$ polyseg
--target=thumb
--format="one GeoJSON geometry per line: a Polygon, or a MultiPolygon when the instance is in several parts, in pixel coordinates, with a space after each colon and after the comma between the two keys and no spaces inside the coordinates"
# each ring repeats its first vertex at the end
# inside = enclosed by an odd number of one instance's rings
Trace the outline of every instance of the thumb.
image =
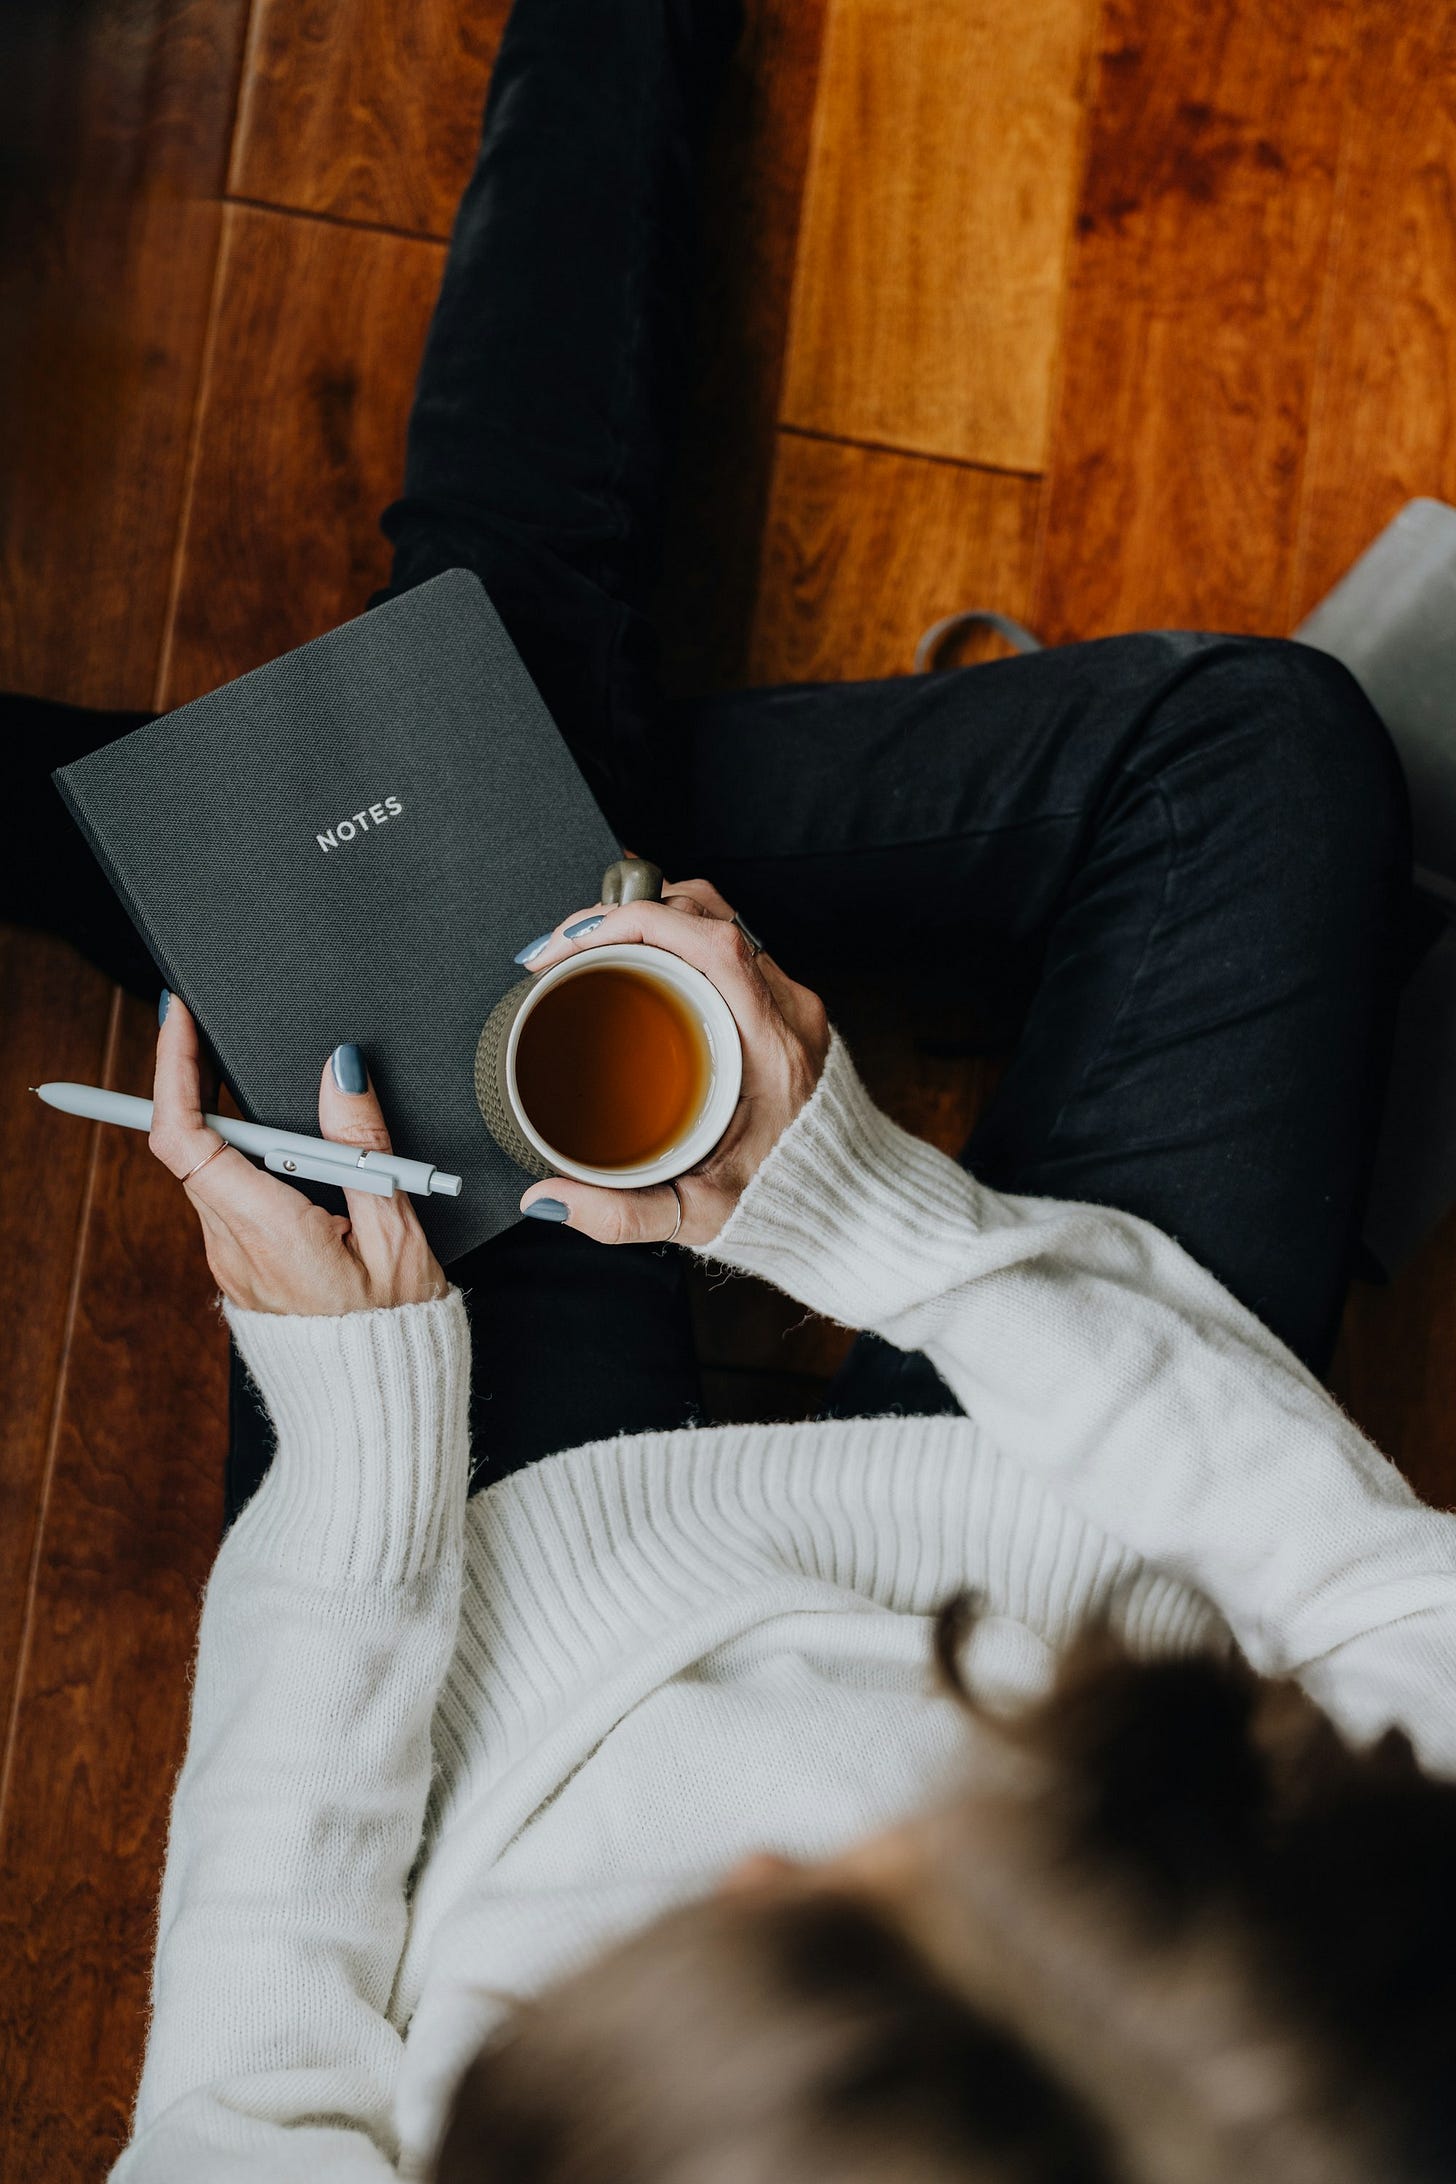
{"type": "Polygon", "coordinates": [[[654,1243],[682,1239],[678,1197],[672,1185],[666,1183],[634,1190],[615,1190],[554,1177],[533,1186],[520,1200],[522,1214],[542,1220],[553,1219],[605,1244],[654,1243]]]}
{"type": "Polygon", "coordinates": [[[348,1041],[337,1046],[323,1070],[319,1098],[320,1135],[332,1141],[380,1151],[392,1150],[389,1134],[361,1047],[348,1041]]]}
{"type": "MultiPolygon", "coordinates": [[[[390,1135],[361,1049],[350,1041],[339,1045],[323,1068],[319,1098],[320,1133],[325,1139],[384,1153],[392,1149],[390,1135]]],[[[414,1218],[410,1198],[399,1192],[386,1196],[344,1186],[344,1194],[356,1242],[363,1257],[370,1264],[390,1237],[397,1237],[401,1226],[409,1229],[414,1218]]]]}

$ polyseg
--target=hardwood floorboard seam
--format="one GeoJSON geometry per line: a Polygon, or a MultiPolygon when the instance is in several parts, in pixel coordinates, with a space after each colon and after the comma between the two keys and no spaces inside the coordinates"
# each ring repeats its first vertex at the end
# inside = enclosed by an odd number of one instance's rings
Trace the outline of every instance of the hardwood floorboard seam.
{"type": "Polygon", "coordinates": [[[153,710],[166,710],[175,643],[176,621],[181,594],[194,490],[201,452],[202,431],[217,342],[224,267],[230,239],[227,205],[224,199],[210,286],[206,333],[198,372],[183,484],[172,555],[167,604],[152,700],[153,710]]]}
{"type": "Polygon", "coordinates": [[[233,177],[238,163],[240,146],[246,135],[245,126],[251,92],[260,72],[255,66],[258,47],[264,36],[264,19],[266,8],[258,4],[258,0],[248,0],[248,20],[241,44],[241,58],[225,157],[221,172],[221,195],[224,202],[231,198],[233,177]]]}
{"type": "Polygon", "coordinates": [[[849,447],[891,455],[904,459],[990,475],[1022,479],[1031,482],[1041,482],[1045,474],[1041,471],[972,460],[964,457],[919,449],[889,442],[833,433],[819,429],[779,420],[775,428],[779,433],[832,446],[849,447]]]}
{"type": "Polygon", "coordinates": [[[239,44],[224,157],[220,167],[219,221],[209,288],[206,328],[198,370],[186,460],[171,559],[167,598],[151,700],[154,710],[163,710],[171,665],[176,614],[180,593],[184,552],[198,458],[206,391],[214,358],[221,274],[227,239],[227,182],[233,167],[246,88],[250,78],[259,13],[255,0],[247,0],[247,25],[239,44]]]}
{"type": "Polygon", "coordinates": [[[228,191],[224,203],[284,218],[292,219],[350,230],[389,236],[408,242],[427,244],[437,248],[448,243],[449,237],[430,230],[406,228],[387,223],[362,219],[317,209],[286,205],[270,200],[228,191]]]}
{"type": "MultiPolygon", "coordinates": [[[[11,1701],[0,1768],[0,1856],[7,1836],[11,1786],[20,1713],[24,1701],[34,1624],[38,1578],[43,1556],[71,1360],[72,1344],[87,1256],[90,1219],[100,1161],[102,1123],[92,1124],[92,1138],[75,1237],[72,1276],[68,1294],[36,1513],[34,1536],[26,1583],[25,1607],[17,1647],[11,1701]]],[[[120,1038],[123,998],[121,986],[114,986],[106,1035],[102,1082],[111,1083],[120,1038]]]]}

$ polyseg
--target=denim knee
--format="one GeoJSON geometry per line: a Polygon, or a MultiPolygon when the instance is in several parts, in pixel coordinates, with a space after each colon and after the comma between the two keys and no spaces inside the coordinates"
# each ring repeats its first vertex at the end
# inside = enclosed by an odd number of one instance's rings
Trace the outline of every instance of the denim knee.
{"type": "MultiPolygon", "coordinates": [[[[1240,637],[1211,645],[1179,687],[1179,754],[1214,756],[1222,746],[1224,762],[1218,770],[1220,800],[1242,840],[1251,872],[1260,872],[1275,891],[1291,883],[1345,900],[1373,886],[1401,885],[1409,876],[1410,812],[1404,773],[1388,732],[1351,672],[1330,656],[1291,639],[1240,637]]],[[[1180,757],[1166,753],[1175,769],[1180,757]]]]}

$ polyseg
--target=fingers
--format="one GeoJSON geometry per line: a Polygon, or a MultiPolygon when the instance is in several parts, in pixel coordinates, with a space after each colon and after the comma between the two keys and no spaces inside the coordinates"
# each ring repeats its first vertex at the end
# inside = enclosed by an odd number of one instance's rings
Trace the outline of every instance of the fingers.
{"type": "MultiPolygon", "coordinates": [[[[574,927],[599,926],[602,920],[620,906],[608,906],[601,901],[569,912],[552,931],[540,937],[514,959],[533,975],[562,960],[590,935],[571,931],[574,927]]],[[[699,878],[663,884],[662,904],[679,913],[699,918],[714,917],[731,922],[734,911],[712,884],[699,878]]]]}
{"type": "MultiPolygon", "coordinates": [[[[768,988],[755,963],[754,953],[738,927],[705,907],[702,896],[694,892],[695,913],[668,902],[639,902],[572,914],[528,964],[532,976],[593,947],[633,942],[659,947],[705,972],[742,1021],[753,1021],[768,1001],[768,988]]],[[[707,889],[707,883],[684,883],[682,891],[707,889]]]]}
{"type": "MultiPolygon", "coordinates": [[[[678,1196],[671,1183],[631,1190],[614,1190],[554,1177],[532,1187],[520,1200],[522,1213],[541,1200],[566,1208],[566,1224],[605,1244],[656,1243],[680,1238],[687,1223],[686,1200],[680,1224],[678,1196]]],[[[686,1179],[679,1179],[678,1190],[687,1191],[686,1179]]]]}
{"type": "Polygon", "coordinates": [[[298,1196],[283,1182],[254,1168],[248,1159],[203,1122],[201,1044],[194,1017],[174,992],[159,1030],[153,1092],[153,1118],[149,1138],[150,1150],[184,1185],[200,1213],[205,1206],[230,1219],[265,1219],[281,1198],[291,1200],[298,1196]],[[208,1164],[191,1180],[205,1158],[208,1164]]]}
{"type": "Polygon", "coordinates": [[[682,881],[664,882],[663,899],[685,910],[731,922],[735,911],[712,883],[698,877],[682,881]]]}
{"type": "Polygon", "coordinates": [[[320,1085],[318,1109],[321,1135],[332,1141],[381,1152],[391,1151],[390,1135],[361,1049],[351,1043],[341,1045],[324,1065],[320,1085]]]}
{"type": "MultiPolygon", "coordinates": [[[[361,1048],[349,1041],[338,1046],[322,1068],[318,1104],[320,1135],[329,1141],[385,1153],[392,1149],[389,1130],[361,1048]]],[[[363,1255],[369,1260],[412,1211],[407,1194],[396,1191],[392,1197],[344,1187],[345,1196],[363,1255]]]]}
{"type": "MultiPolygon", "coordinates": [[[[149,1138],[150,1149],[177,1178],[183,1179],[224,1142],[203,1120],[202,1062],[201,1045],[194,1017],[177,995],[172,994],[158,1034],[153,1093],[153,1118],[149,1138]]],[[[229,1148],[209,1166],[232,1165],[227,1159],[229,1148]]]]}

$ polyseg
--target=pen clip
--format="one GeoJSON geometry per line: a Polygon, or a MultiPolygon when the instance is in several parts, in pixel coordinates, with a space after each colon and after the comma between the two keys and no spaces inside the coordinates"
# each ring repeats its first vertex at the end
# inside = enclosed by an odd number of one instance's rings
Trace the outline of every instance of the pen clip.
{"type": "Polygon", "coordinates": [[[306,1179],[369,1192],[374,1195],[392,1197],[395,1192],[395,1179],[391,1175],[360,1167],[358,1150],[341,1147],[339,1158],[276,1146],[269,1149],[264,1158],[265,1168],[294,1180],[306,1179]]]}

